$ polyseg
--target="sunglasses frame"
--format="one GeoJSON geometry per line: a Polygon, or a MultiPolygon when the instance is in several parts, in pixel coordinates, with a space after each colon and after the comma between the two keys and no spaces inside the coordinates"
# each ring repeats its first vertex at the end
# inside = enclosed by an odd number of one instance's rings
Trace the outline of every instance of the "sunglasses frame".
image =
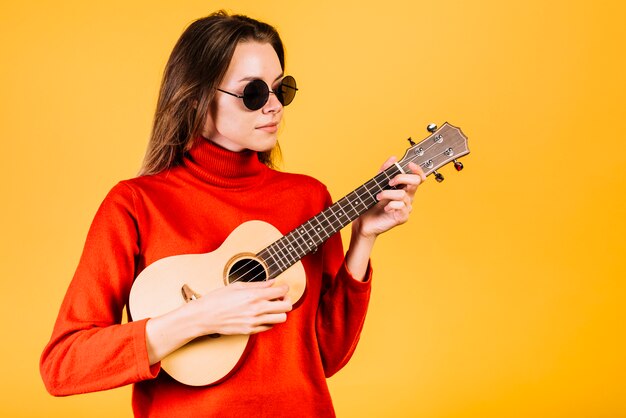
{"type": "Polygon", "coordinates": [[[217,90],[237,98],[242,99],[246,108],[252,111],[255,111],[262,108],[267,103],[270,94],[274,94],[282,105],[285,106],[289,105],[295,97],[295,91],[290,102],[284,103],[284,97],[282,89],[286,88],[298,91],[294,77],[287,75],[281,80],[277,89],[273,91],[262,79],[255,79],[246,84],[244,88],[244,94],[240,95],[218,88],[215,89],[217,90]],[[246,96],[246,90],[254,83],[259,84],[259,81],[266,88],[265,99],[258,107],[251,104],[250,101],[255,100],[260,95],[246,96]],[[285,85],[285,80],[291,80],[293,85],[285,85]]]}

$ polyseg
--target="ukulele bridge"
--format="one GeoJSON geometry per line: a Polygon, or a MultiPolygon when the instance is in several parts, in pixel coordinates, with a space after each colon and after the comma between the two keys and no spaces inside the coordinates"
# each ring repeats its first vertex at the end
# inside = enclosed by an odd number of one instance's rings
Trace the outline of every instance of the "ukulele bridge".
{"type": "Polygon", "coordinates": [[[185,301],[185,302],[189,302],[193,300],[195,300],[201,297],[199,294],[194,291],[186,284],[184,284],[181,289],[182,296],[185,301]]]}

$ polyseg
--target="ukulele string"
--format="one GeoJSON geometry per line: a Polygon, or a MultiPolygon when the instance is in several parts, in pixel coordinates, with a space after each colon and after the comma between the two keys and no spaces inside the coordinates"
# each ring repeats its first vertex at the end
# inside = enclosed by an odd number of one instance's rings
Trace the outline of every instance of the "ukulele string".
{"type": "MultiPolygon", "coordinates": [[[[405,170],[408,167],[409,162],[415,162],[416,157],[420,157],[427,153],[428,151],[436,145],[436,143],[434,143],[424,149],[422,149],[422,155],[418,155],[410,158],[410,161],[405,164],[400,166],[405,170]]],[[[428,165],[428,160],[425,161],[418,164],[421,167],[426,168],[428,165]]],[[[431,159],[435,159],[440,156],[444,154],[444,152],[440,152],[439,154],[436,154],[431,157],[431,159]]],[[[415,145],[417,146],[421,144],[422,143],[415,145]]]]}
{"type": "MultiPolygon", "coordinates": [[[[289,246],[296,249],[296,254],[302,254],[296,257],[292,257],[293,263],[289,261],[286,255],[282,256],[288,263],[281,263],[287,268],[309,252],[314,250],[316,246],[309,245],[306,240],[303,234],[296,228],[275,243],[262,250],[259,255],[265,251],[269,253],[267,257],[259,257],[267,262],[268,267],[271,269],[275,267],[281,271],[280,263],[276,260],[276,256],[271,254],[270,248],[281,240],[286,239],[289,246]],[[303,240],[299,242],[297,239],[289,241],[289,236],[293,235],[296,231],[303,240]]],[[[339,216],[331,210],[329,213],[334,216],[334,220],[329,216],[325,216],[324,211],[319,214],[323,215],[331,229],[331,233],[328,232],[327,226],[324,226],[322,222],[318,220],[318,222],[327,237],[322,237],[322,235],[312,227],[311,222],[315,217],[306,222],[304,225],[309,224],[309,229],[315,233],[322,243],[335,233],[340,230],[342,226],[342,222],[339,216]]],[[[250,269],[239,275],[239,278],[228,282],[231,284],[245,279],[254,268],[254,265],[250,269]]],[[[351,204],[347,211],[344,207],[341,207],[342,211],[347,213],[351,216],[359,213],[351,204]]],[[[266,272],[263,271],[244,281],[249,282],[255,281],[266,272]]],[[[253,259],[251,259],[236,270],[231,273],[239,273],[241,269],[249,267],[253,259]]],[[[273,251],[280,257],[281,253],[285,253],[285,246],[282,249],[278,248],[273,251]]],[[[370,196],[370,199],[375,199],[369,188],[366,188],[370,196]]],[[[363,199],[363,195],[358,194],[359,198],[363,199]]]]}
{"type": "MultiPolygon", "coordinates": [[[[254,269],[256,263],[254,259],[249,259],[248,261],[229,274],[229,277],[237,273],[239,277],[232,281],[229,281],[230,284],[241,281],[252,282],[257,280],[265,274],[264,270],[249,278],[250,274],[254,269]],[[240,271],[247,268],[249,269],[242,272],[240,271]]],[[[282,256],[288,263],[283,262],[282,264],[287,266],[284,270],[297,261],[304,255],[311,251],[316,247],[310,245],[304,240],[300,242],[297,240],[287,241],[288,245],[295,249],[296,257],[292,257],[293,263],[288,260],[286,255],[282,256]]],[[[269,253],[267,257],[258,257],[266,261],[269,270],[274,269],[281,270],[281,263],[276,260],[276,256],[280,257],[281,253],[285,253],[286,247],[274,249],[276,255],[272,255],[269,249],[279,241],[269,246],[260,252],[257,256],[265,251],[269,253]]],[[[337,225],[341,227],[342,223],[337,214],[331,212],[335,218],[333,221],[324,215],[333,231],[338,231],[337,225]]],[[[312,229],[321,240],[323,242],[336,232],[329,233],[326,227],[322,225],[322,229],[327,236],[324,238],[316,231],[312,229]]],[[[282,237],[281,240],[290,236],[295,230],[282,237]]],[[[310,225],[311,220],[307,221],[310,225]]],[[[356,211],[357,209],[350,209],[356,211]]],[[[299,235],[303,238],[302,234],[299,235]]]]}
{"type": "MultiPolygon", "coordinates": [[[[243,280],[254,270],[256,263],[251,266],[249,265],[255,261],[250,258],[247,262],[234,271],[229,274],[230,275],[238,273],[243,269],[250,268],[239,275],[240,276],[228,284],[232,284],[243,280]]],[[[274,256],[270,255],[266,258],[263,258],[266,262],[269,269],[275,268],[277,267],[280,271],[280,266],[274,256]]],[[[259,278],[266,274],[265,269],[262,269],[262,271],[250,278],[244,281],[246,282],[254,282],[259,278]]],[[[335,213],[332,214],[336,216],[334,221],[330,221],[330,225],[335,229],[335,221],[341,226],[341,222],[335,213]]],[[[350,212],[359,213],[350,202],[351,209],[341,208],[346,212],[350,212]]],[[[420,167],[425,168],[429,167],[428,160],[419,164],[420,167]]],[[[406,172],[408,167],[409,162],[401,164],[401,168],[406,172]]],[[[374,196],[369,189],[366,182],[365,186],[370,198],[374,198],[374,196]]],[[[431,157],[433,159],[444,155],[444,151],[431,157]]],[[[296,244],[302,251],[302,246],[299,245],[298,241],[295,241],[291,244],[296,244]]],[[[424,150],[426,152],[435,145],[434,143],[424,150]]],[[[312,251],[311,247],[307,243],[308,250],[304,254],[312,251]]],[[[333,234],[329,234],[324,227],[324,232],[330,236],[333,234]]],[[[364,196],[360,195],[358,196],[361,198],[364,196]]],[[[279,254],[279,250],[275,252],[279,254]]]]}
{"type": "MultiPolygon", "coordinates": [[[[445,150],[443,151],[430,157],[431,161],[436,159],[441,156],[445,157],[444,158],[444,159],[448,158],[449,159],[446,163],[450,161],[454,158],[449,158],[451,155],[447,155],[445,150]]],[[[439,142],[434,141],[431,145],[424,149],[422,149],[423,153],[417,157],[422,156],[427,153],[427,151],[434,147],[435,145],[439,143],[439,142]]],[[[429,164],[428,163],[429,160],[427,160],[423,162],[418,164],[421,168],[428,169],[429,164]]],[[[408,168],[408,161],[406,164],[402,165],[403,170],[407,168],[408,168]]],[[[413,161],[416,159],[415,157],[411,157],[409,162],[413,161]]],[[[414,146],[419,146],[423,143],[419,143],[414,146]]],[[[432,171],[436,171],[436,168],[433,170],[432,171]]],[[[421,142],[425,142],[427,140],[425,140],[421,142]]],[[[432,166],[435,166],[434,162],[432,166]]],[[[441,165],[445,165],[445,162],[444,164],[441,165]]]]}

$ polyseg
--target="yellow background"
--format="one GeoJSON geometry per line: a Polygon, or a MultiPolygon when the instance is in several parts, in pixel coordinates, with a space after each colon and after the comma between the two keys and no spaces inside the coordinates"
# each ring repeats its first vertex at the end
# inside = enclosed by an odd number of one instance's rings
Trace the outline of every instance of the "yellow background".
{"type": "Polygon", "coordinates": [[[411,222],[380,238],[374,257],[376,275],[369,317],[358,350],[349,365],[329,382],[339,417],[603,417],[626,417],[626,265],[625,84],[626,7],[619,1],[353,1],[118,1],[77,1],[1,2],[0,7],[0,104],[2,204],[1,322],[2,326],[0,407],[3,417],[130,417],[130,388],[58,399],[47,395],[38,375],[38,357],[50,334],[56,314],[79,257],[88,226],[102,198],[116,181],[136,175],[145,148],[162,71],[172,46],[188,23],[221,7],[269,21],[278,28],[287,46],[288,72],[296,76],[301,90],[287,113],[281,136],[285,170],[310,174],[325,182],[337,199],[374,174],[389,154],[403,155],[408,135],[421,140],[428,122],[457,124],[470,139],[471,152],[460,175],[450,167],[441,170],[447,179],[439,185],[431,178],[420,190],[411,222]]]}

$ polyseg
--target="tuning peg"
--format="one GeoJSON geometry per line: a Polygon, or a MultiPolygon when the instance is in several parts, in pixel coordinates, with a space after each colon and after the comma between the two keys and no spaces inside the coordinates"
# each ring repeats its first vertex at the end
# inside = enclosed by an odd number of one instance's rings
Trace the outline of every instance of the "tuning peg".
{"type": "Polygon", "coordinates": [[[437,130],[437,125],[433,123],[429,123],[431,124],[428,124],[427,129],[428,132],[433,133],[437,130]]]}
{"type": "Polygon", "coordinates": [[[444,180],[444,176],[436,171],[432,172],[434,173],[436,181],[440,183],[441,182],[444,180]]]}
{"type": "Polygon", "coordinates": [[[455,159],[454,162],[454,166],[457,171],[459,171],[463,170],[464,166],[463,166],[462,162],[459,161],[455,159]]]}
{"type": "Polygon", "coordinates": [[[416,144],[412,139],[410,136],[408,139],[407,139],[411,146],[417,145],[416,144]]]}

